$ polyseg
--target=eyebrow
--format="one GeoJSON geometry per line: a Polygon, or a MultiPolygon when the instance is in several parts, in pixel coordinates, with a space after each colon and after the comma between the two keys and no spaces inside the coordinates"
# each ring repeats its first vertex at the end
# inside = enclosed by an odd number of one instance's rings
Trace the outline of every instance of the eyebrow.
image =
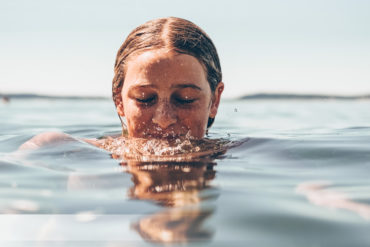
{"type": "Polygon", "coordinates": [[[191,88],[199,90],[203,90],[201,88],[193,84],[178,84],[171,87],[172,88],[191,88]]]}
{"type": "MultiPolygon", "coordinates": [[[[171,87],[172,88],[182,88],[180,89],[185,88],[192,88],[198,90],[202,90],[202,89],[194,84],[188,83],[184,83],[186,84],[178,84],[171,87]]],[[[151,84],[143,84],[139,85],[135,85],[130,88],[130,89],[141,88],[159,88],[155,85],[151,84]]]]}
{"type": "Polygon", "coordinates": [[[151,84],[141,84],[139,85],[134,85],[130,87],[130,91],[131,89],[142,88],[159,88],[155,85],[151,84]]]}

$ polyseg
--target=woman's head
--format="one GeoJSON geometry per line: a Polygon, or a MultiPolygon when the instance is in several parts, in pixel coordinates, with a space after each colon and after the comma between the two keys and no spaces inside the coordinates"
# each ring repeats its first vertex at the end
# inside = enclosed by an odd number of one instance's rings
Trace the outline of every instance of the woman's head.
{"type": "Polygon", "coordinates": [[[119,115],[126,117],[129,135],[135,137],[175,137],[187,134],[198,139],[203,137],[207,128],[211,125],[216,114],[223,88],[221,68],[216,49],[208,36],[196,25],[184,19],[169,17],[150,21],[138,27],[130,33],[118,52],[115,65],[115,76],[113,80],[113,98],[119,115]]]}

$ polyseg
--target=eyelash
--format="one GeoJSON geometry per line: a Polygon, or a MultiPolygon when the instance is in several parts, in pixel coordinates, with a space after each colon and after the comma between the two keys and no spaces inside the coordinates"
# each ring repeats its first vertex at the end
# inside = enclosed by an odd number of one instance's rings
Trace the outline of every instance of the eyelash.
{"type": "Polygon", "coordinates": [[[155,98],[156,97],[152,97],[144,99],[136,98],[136,99],[138,102],[143,103],[148,103],[154,100],[155,98]]]}
{"type": "MultiPolygon", "coordinates": [[[[152,97],[146,98],[144,99],[136,98],[136,101],[141,104],[146,105],[150,105],[155,103],[156,97],[154,96],[152,97]]],[[[187,105],[192,103],[196,101],[196,99],[184,99],[176,97],[174,98],[175,102],[176,103],[182,105],[187,105]]]]}
{"type": "Polygon", "coordinates": [[[146,98],[144,99],[136,98],[136,100],[140,105],[149,106],[154,104],[156,99],[156,97],[154,96],[152,97],[146,98]]]}
{"type": "Polygon", "coordinates": [[[184,104],[190,104],[196,101],[194,100],[196,99],[189,99],[175,98],[175,100],[177,103],[184,104]]]}

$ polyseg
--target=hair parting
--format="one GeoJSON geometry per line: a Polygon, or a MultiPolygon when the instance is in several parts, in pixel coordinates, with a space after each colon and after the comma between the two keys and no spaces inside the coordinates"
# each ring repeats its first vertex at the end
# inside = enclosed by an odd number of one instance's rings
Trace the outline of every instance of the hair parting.
{"type": "MultiPolygon", "coordinates": [[[[118,106],[121,101],[121,93],[125,77],[126,68],[130,57],[149,50],[161,49],[165,48],[177,52],[177,53],[190,55],[198,59],[198,60],[204,68],[207,75],[207,80],[210,86],[212,93],[214,93],[217,86],[222,80],[222,74],[221,67],[217,51],[212,41],[209,37],[203,30],[193,23],[185,19],[174,17],[162,18],[149,21],[134,29],[128,36],[122,45],[118,50],[114,68],[114,76],[112,84],[112,95],[115,105],[118,106]]],[[[207,128],[213,124],[215,118],[209,118],[207,128]]]]}

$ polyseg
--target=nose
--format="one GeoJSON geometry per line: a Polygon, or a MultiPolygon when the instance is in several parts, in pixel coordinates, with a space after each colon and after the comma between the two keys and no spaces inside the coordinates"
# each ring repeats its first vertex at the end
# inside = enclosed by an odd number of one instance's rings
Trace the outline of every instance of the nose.
{"type": "Polygon", "coordinates": [[[171,106],[168,102],[164,101],[166,102],[158,102],[158,105],[155,111],[154,115],[152,119],[153,123],[157,124],[160,128],[165,129],[171,125],[175,123],[176,123],[177,119],[176,112],[171,106]]]}

